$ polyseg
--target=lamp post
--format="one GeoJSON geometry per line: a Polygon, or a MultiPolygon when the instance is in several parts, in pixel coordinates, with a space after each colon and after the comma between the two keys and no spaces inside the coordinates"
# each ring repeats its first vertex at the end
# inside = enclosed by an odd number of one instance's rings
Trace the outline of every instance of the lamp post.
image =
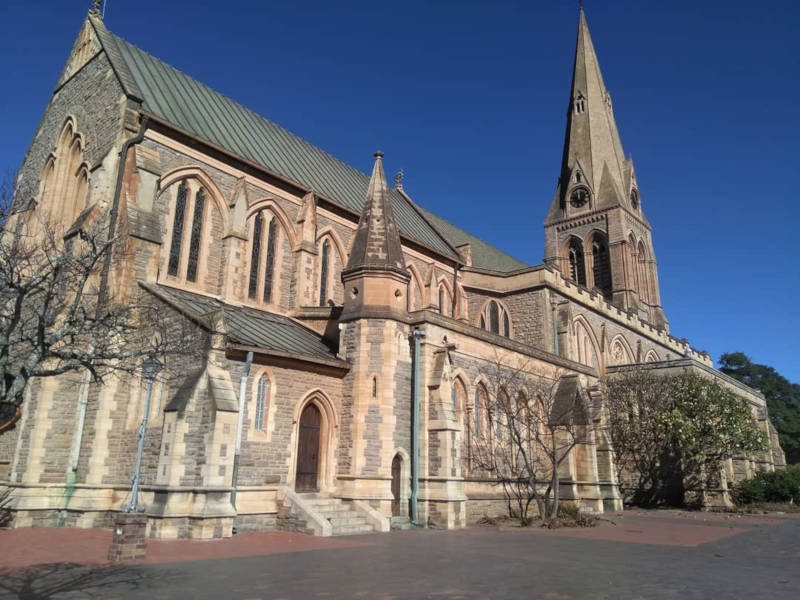
{"type": "Polygon", "coordinates": [[[153,383],[163,367],[162,363],[153,355],[152,355],[142,362],[142,375],[146,383],[146,395],[144,412],[139,430],[138,445],[134,473],[132,481],[131,499],[125,510],[128,514],[137,512],[138,495],[144,438],[147,425],[151,401],[153,383]]]}

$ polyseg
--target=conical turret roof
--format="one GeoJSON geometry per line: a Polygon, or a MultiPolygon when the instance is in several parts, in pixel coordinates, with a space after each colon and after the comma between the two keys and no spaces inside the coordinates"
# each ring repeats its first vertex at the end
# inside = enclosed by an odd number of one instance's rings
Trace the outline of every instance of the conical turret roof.
{"type": "Polygon", "coordinates": [[[399,236],[396,225],[382,163],[383,152],[379,151],[374,153],[375,161],[368,187],[366,200],[360,218],[353,245],[346,268],[342,272],[343,276],[361,270],[393,271],[407,275],[399,236]]]}

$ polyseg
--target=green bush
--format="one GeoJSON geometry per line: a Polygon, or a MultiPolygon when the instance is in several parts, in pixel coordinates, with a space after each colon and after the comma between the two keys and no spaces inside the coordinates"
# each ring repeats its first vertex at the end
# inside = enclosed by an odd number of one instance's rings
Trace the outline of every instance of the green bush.
{"type": "Polygon", "coordinates": [[[735,486],[733,496],[737,505],[755,504],[764,502],[783,503],[800,502],[800,465],[794,465],[785,469],[769,472],[761,473],[750,479],[741,482],[735,486]]]}

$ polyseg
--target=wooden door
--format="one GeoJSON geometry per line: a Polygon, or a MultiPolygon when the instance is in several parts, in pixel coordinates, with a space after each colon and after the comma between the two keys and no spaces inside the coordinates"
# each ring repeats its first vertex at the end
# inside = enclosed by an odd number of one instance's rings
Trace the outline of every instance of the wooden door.
{"type": "Polygon", "coordinates": [[[309,492],[318,491],[318,481],[320,437],[321,414],[316,404],[310,403],[303,409],[300,419],[299,427],[295,489],[299,492],[309,492]]]}
{"type": "Polygon", "coordinates": [[[393,497],[392,504],[392,516],[401,516],[400,504],[401,496],[401,482],[402,458],[396,454],[392,462],[392,467],[391,471],[392,475],[391,485],[391,489],[393,497]]]}

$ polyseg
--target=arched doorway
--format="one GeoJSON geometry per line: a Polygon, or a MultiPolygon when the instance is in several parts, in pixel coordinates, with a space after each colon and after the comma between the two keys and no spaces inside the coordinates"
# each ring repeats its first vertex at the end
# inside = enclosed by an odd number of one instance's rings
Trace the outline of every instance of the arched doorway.
{"type": "Polygon", "coordinates": [[[314,402],[309,402],[302,411],[299,423],[295,487],[296,492],[311,492],[318,491],[318,481],[320,458],[320,448],[321,412],[314,402]]]}
{"type": "Polygon", "coordinates": [[[392,511],[392,516],[402,516],[401,505],[402,475],[402,458],[398,453],[393,457],[391,473],[392,477],[391,484],[392,497],[393,496],[391,509],[392,511]]]}

